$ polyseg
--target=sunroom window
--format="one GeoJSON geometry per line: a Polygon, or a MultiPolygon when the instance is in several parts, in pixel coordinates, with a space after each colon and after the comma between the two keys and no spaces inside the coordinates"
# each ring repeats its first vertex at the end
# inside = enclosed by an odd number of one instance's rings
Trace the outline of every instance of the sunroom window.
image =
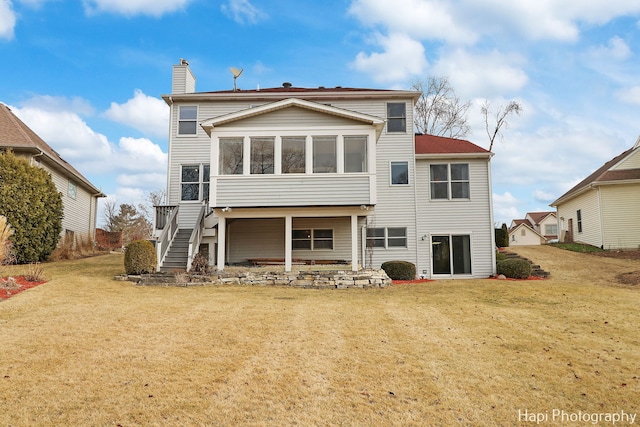
{"type": "Polygon", "coordinates": [[[357,172],[367,172],[367,136],[344,136],[344,172],[348,173],[357,172]]]}
{"type": "Polygon", "coordinates": [[[243,173],[243,138],[225,138],[220,140],[219,170],[221,175],[235,175],[243,173]]]}
{"type": "Polygon", "coordinates": [[[337,173],[336,136],[313,136],[313,173],[337,173]]]}
{"type": "Polygon", "coordinates": [[[285,174],[290,173],[305,173],[305,151],[306,137],[282,137],[281,171],[285,174]]]}
{"type": "Polygon", "coordinates": [[[274,174],[274,137],[259,137],[257,138],[251,138],[251,174],[274,174]]]}

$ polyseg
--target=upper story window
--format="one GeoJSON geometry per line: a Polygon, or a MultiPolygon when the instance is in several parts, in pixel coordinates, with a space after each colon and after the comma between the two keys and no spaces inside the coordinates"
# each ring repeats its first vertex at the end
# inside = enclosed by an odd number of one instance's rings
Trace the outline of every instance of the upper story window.
{"type": "Polygon", "coordinates": [[[401,161],[399,162],[391,162],[391,185],[409,185],[409,176],[408,161],[401,161]]]}
{"type": "Polygon", "coordinates": [[[70,180],[68,182],[68,197],[69,197],[75,200],[77,197],[77,187],[76,183],[70,180]]]}
{"type": "Polygon", "coordinates": [[[580,233],[583,231],[582,222],[582,218],[581,211],[580,209],[576,211],[577,223],[578,232],[580,233]]]}
{"type": "Polygon", "coordinates": [[[188,201],[209,200],[210,167],[207,163],[203,165],[183,165],[181,169],[181,201],[188,201]]]}
{"type": "Polygon", "coordinates": [[[197,132],[197,106],[179,106],[178,133],[178,135],[195,135],[197,132]]]}
{"type": "Polygon", "coordinates": [[[367,172],[367,136],[344,136],[344,172],[348,173],[355,172],[367,172]]]}
{"type": "Polygon", "coordinates": [[[274,137],[258,137],[256,138],[251,138],[251,174],[274,174],[274,137]]]}
{"type": "Polygon", "coordinates": [[[548,224],[546,225],[545,226],[545,235],[557,235],[558,233],[557,234],[558,229],[557,228],[557,224],[548,224]]]}
{"type": "Polygon", "coordinates": [[[305,173],[306,159],[306,137],[303,136],[299,137],[282,137],[281,169],[283,174],[292,173],[305,173]]]}
{"type": "Polygon", "coordinates": [[[441,199],[466,199],[470,198],[469,174],[469,169],[468,164],[432,164],[430,167],[430,191],[432,200],[441,199]]]}
{"type": "Polygon", "coordinates": [[[337,173],[337,167],[336,136],[313,136],[313,173],[337,173]]]}
{"type": "Polygon", "coordinates": [[[387,132],[406,132],[406,103],[387,103],[387,132]]]}
{"type": "Polygon", "coordinates": [[[219,167],[220,174],[225,175],[232,175],[243,174],[243,138],[224,138],[220,140],[219,167]]]}

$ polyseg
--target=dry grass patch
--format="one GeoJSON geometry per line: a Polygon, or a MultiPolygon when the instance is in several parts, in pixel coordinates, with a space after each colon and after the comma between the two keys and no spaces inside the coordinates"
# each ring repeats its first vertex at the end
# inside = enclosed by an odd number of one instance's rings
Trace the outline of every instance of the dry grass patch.
{"type": "Polygon", "coordinates": [[[562,250],[549,248],[527,256],[553,273],[551,280],[524,282],[486,280],[442,281],[365,290],[308,290],[277,287],[143,287],[110,279],[123,271],[121,254],[45,265],[49,282],[0,303],[0,406],[0,425],[442,425],[518,425],[518,409],[541,412],[556,408],[572,411],[640,413],[640,340],[640,291],[603,285],[603,280],[615,279],[616,271],[604,271],[612,260],[602,259],[601,276],[586,280],[578,268],[572,275],[561,270],[562,250]]]}

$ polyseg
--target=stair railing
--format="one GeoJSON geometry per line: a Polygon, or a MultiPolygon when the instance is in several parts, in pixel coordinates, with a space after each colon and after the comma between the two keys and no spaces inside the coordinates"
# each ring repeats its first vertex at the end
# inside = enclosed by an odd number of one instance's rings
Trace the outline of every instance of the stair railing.
{"type": "Polygon", "coordinates": [[[162,232],[158,238],[156,244],[157,258],[158,262],[157,267],[158,272],[164,261],[169,248],[178,230],[178,216],[179,206],[167,206],[166,208],[171,208],[169,215],[164,217],[164,221],[162,229],[162,232]]]}
{"type": "Polygon", "coordinates": [[[205,226],[204,221],[207,204],[203,203],[197,220],[189,240],[187,263],[187,271],[191,270],[191,266],[194,258],[198,251],[198,249],[202,240],[203,231],[205,226]]]}

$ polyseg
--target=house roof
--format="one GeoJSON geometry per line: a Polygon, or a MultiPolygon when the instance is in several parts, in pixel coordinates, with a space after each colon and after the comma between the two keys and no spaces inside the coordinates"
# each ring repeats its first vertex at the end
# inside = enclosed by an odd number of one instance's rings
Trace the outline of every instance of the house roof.
{"type": "Polygon", "coordinates": [[[466,140],[423,134],[415,134],[415,152],[417,156],[423,155],[428,157],[435,156],[455,154],[459,155],[479,157],[491,157],[492,153],[485,149],[466,140]]]}
{"type": "Polygon", "coordinates": [[[415,104],[422,92],[416,91],[361,88],[337,87],[321,87],[310,88],[287,86],[255,89],[245,90],[228,90],[171,94],[166,94],[161,96],[169,106],[175,101],[220,100],[250,100],[254,101],[259,100],[270,101],[294,97],[313,100],[320,99],[324,100],[350,98],[384,98],[388,99],[397,98],[411,98],[415,104]]]}
{"type": "Polygon", "coordinates": [[[531,226],[531,224],[529,220],[527,219],[515,219],[511,222],[515,224],[508,230],[510,231],[515,229],[519,226],[523,224],[528,225],[526,226],[531,226]]]}
{"type": "Polygon", "coordinates": [[[549,212],[529,212],[525,215],[528,215],[534,222],[534,224],[539,224],[550,215],[555,215],[555,212],[551,211],[547,211],[549,212]]]}
{"type": "Polygon", "coordinates": [[[605,163],[599,168],[553,202],[549,206],[556,206],[561,203],[600,183],[640,179],[640,169],[614,170],[609,170],[630,155],[635,150],[640,148],[637,142],[635,146],[627,150],[605,163]]]}
{"type": "Polygon", "coordinates": [[[41,153],[51,163],[53,167],[64,172],[72,177],[80,184],[87,188],[93,193],[104,198],[104,194],[92,184],[79,172],[71,165],[67,162],[43,140],[25,124],[12,112],[8,106],[0,103],[0,147],[10,148],[16,152],[28,152],[36,154],[41,153]]]}

